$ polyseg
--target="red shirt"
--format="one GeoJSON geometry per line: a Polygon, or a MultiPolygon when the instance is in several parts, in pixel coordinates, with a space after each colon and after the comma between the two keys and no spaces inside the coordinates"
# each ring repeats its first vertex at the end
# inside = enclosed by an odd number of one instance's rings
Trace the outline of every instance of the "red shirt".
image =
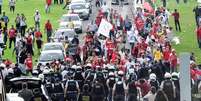
{"type": "Polygon", "coordinates": [[[16,30],[13,28],[12,27],[9,31],[9,38],[15,38],[16,36],[16,30]]]}
{"type": "Polygon", "coordinates": [[[170,55],[171,52],[167,50],[163,51],[163,58],[165,61],[169,61],[170,55]]]}
{"type": "Polygon", "coordinates": [[[178,12],[176,12],[171,15],[174,16],[174,20],[178,21],[180,16],[178,12]]]}
{"type": "Polygon", "coordinates": [[[170,54],[170,61],[171,67],[174,67],[174,69],[177,65],[177,58],[176,54],[172,54],[171,56],[170,54]]]}
{"type": "Polygon", "coordinates": [[[29,36],[27,38],[27,44],[30,44],[28,45],[32,44],[32,38],[33,37],[29,36]]]}
{"type": "Polygon", "coordinates": [[[52,0],[46,0],[46,3],[48,6],[51,5],[52,0]]]}
{"type": "Polygon", "coordinates": [[[38,38],[36,39],[41,38],[42,34],[40,31],[36,31],[38,32],[35,32],[35,37],[38,38]]]}
{"type": "Polygon", "coordinates": [[[47,22],[45,25],[45,29],[49,31],[53,30],[52,29],[52,26],[50,22],[47,22]]]}
{"type": "Polygon", "coordinates": [[[32,62],[32,58],[27,58],[25,61],[26,68],[29,70],[32,70],[32,66],[33,66],[32,62]]]}
{"type": "Polygon", "coordinates": [[[197,32],[197,39],[200,39],[201,41],[201,27],[199,27],[196,32],[197,32]]]}

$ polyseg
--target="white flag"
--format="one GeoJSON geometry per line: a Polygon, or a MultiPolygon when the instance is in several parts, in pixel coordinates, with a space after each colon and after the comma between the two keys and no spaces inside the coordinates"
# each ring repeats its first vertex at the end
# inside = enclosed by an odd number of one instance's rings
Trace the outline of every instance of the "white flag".
{"type": "Polygon", "coordinates": [[[100,25],[98,29],[98,34],[101,34],[106,37],[109,37],[109,33],[112,28],[113,28],[112,24],[107,21],[104,19],[102,19],[100,25]]]}

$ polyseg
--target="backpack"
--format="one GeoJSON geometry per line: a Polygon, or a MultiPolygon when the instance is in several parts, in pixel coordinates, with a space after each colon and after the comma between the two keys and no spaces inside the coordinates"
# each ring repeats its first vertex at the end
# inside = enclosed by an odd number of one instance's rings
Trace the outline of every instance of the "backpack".
{"type": "Polygon", "coordinates": [[[116,84],[115,93],[115,95],[125,95],[125,91],[123,86],[123,82],[122,81],[118,81],[116,84]]]}
{"type": "Polygon", "coordinates": [[[162,89],[167,96],[170,101],[172,101],[173,98],[174,100],[174,91],[173,86],[174,88],[173,82],[170,80],[165,80],[163,86],[163,88],[162,89]]]}
{"type": "Polygon", "coordinates": [[[97,72],[96,75],[96,79],[102,81],[104,81],[105,77],[104,79],[104,74],[101,72],[97,72]]]}
{"type": "Polygon", "coordinates": [[[157,80],[150,80],[150,82],[151,88],[152,86],[156,88],[157,91],[159,88],[159,84],[157,80]]]}
{"type": "Polygon", "coordinates": [[[103,86],[99,83],[95,83],[93,89],[92,93],[93,92],[92,94],[97,95],[103,95],[103,86]]]}
{"type": "Polygon", "coordinates": [[[68,87],[67,91],[71,91],[69,92],[73,91],[77,91],[76,82],[75,80],[69,80],[68,83],[68,87]]]}

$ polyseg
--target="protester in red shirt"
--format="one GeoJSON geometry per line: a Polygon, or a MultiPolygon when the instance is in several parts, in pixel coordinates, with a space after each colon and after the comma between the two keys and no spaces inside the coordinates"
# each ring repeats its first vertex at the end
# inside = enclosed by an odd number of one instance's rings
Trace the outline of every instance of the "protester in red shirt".
{"type": "Polygon", "coordinates": [[[31,73],[33,68],[33,64],[31,54],[28,54],[27,58],[26,58],[24,63],[26,68],[27,74],[30,72],[31,73]]]}
{"type": "Polygon", "coordinates": [[[177,57],[176,53],[174,49],[172,49],[172,52],[170,56],[170,65],[171,69],[170,67],[171,71],[172,72],[176,72],[177,66],[177,57]]]}
{"type": "Polygon", "coordinates": [[[197,39],[200,50],[201,48],[201,26],[197,29],[196,34],[197,32],[197,39]]]}
{"type": "Polygon", "coordinates": [[[32,44],[32,40],[33,41],[31,33],[30,33],[26,39],[26,45],[27,53],[28,53],[32,55],[34,55],[32,44]]]}
{"type": "Polygon", "coordinates": [[[46,13],[50,13],[50,8],[52,1],[53,0],[46,0],[46,4],[45,11],[46,13]]]}
{"type": "Polygon", "coordinates": [[[142,97],[143,97],[150,91],[151,87],[148,82],[144,79],[140,79],[136,84],[136,86],[140,88],[141,89],[142,97]]]}
{"type": "Polygon", "coordinates": [[[179,11],[178,13],[176,8],[174,13],[172,13],[172,15],[174,18],[175,25],[176,31],[178,31],[178,27],[180,32],[181,32],[180,23],[179,18],[180,20],[180,16],[179,11]]]}
{"type": "Polygon", "coordinates": [[[50,38],[52,34],[52,23],[51,25],[50,20],[47,20],[46,24],[45,25],[45,30],[47,34],[47,42],[50,42],[50,38]]]}
{"type": "Polygon", "coordinates": [[[35,33],[36,42],[38,50],[38,53],[40,53],[40,50],[42,46],[42,34],[38,29],[35,33]]]}
{"type": "Polygon", "coordinates": [[[15,48],[16,36],[16,30],[12,24],[11,30],[10,28],[9,33],[9,48],[11,48],[12,42],[14,42],[14,46],[15,48]]]}

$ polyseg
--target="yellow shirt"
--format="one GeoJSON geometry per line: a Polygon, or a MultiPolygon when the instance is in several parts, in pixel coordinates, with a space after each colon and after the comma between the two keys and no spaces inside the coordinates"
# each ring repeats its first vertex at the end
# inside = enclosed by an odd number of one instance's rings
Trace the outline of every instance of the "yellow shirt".
{"type": "Polygon", "coordinates": [[[2,29],[1,27],[2,31],[5,26],[5,22],[1,21],[0,21],[2,29]]]}
{"type": "Polygon", "coordinates": [[[162,53],[160,51],[156,50],[154,53],[154,60],[157,61],[161,60],[162,58],[162,53]]]}

